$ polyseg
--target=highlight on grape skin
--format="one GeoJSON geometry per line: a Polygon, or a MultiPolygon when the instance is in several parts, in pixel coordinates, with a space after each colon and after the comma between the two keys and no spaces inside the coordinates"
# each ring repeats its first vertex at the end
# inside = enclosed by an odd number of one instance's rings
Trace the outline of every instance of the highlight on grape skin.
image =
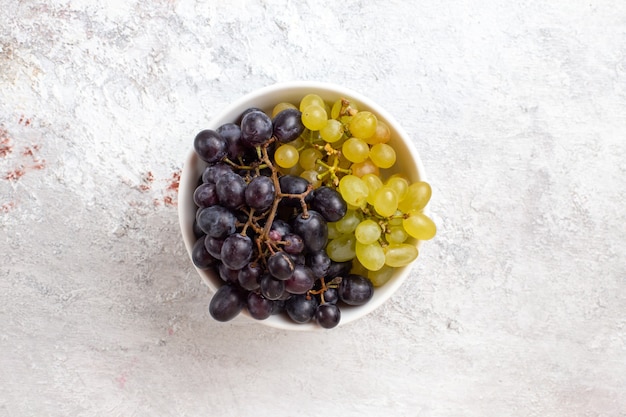
{"type": "Polygon", "coordinates": [[[321,328],[330,329],[340,324],[342,308],[357,308],[369,302],[377,288],[385,285],[397,270],[410,264],[418,258],[417,241],[432,239],[436,234],[436,224],[423,212],[433,192],[425,181],[412,182],[394,167],[397,155],[390,128],[372,112],[359,109],[358,104],[343,96],[327,103],[315,93],[304,95],[299,103],[281,102],[268,112],[252,107],[241,113],[240,117],[213,130],[201,130],[194,139],[194,148],[198,156],[206,165],[192,198],[197,209],[193,228],[196,239],[192,253],[192,261],[198,269],[212,270],[223,282],[209,303],[209,313],[217,321],[229,321],[245,310],[255,320],[264,320],[274,315],[282,315],[296,324],[315,323],[321,328]]]}

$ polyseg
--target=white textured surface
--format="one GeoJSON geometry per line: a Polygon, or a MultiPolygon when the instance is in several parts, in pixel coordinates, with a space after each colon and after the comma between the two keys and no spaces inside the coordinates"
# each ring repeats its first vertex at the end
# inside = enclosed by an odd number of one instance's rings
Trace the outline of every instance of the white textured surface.
{"type": "Polygon", "coordinates": [[[0,416],[246,416],[302,415],[375,416],[626,416],[626,93],[626,5],[619,1],[464,1],[420,2],[248,1],[210,2],[176,1],[50,2],[0,0],[0,416]],[[269,83],[299,79],[330,81],[361,91],[389,109],[413,136],[434,189],[431,209],[440,228],[438,238],[426,244],[410,280],[390,303],[366,319],[325,334],[288,333],[241,320],[219,325],[207,316],[208,291],[191,268],[179,236],[176,213],[176,178],[195,132],[230,100],[269,83]]]}

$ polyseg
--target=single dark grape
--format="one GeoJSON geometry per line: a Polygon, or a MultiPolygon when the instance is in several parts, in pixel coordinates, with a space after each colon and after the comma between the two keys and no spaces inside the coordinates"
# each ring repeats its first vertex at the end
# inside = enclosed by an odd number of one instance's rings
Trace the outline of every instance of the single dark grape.
{"type": "Polygon", "coordinates": [[[205,236],[205,234],[199,226],[196,218],[194,218],[193,225],[193,232],[196,239],[198,239],[205,236]]]}
{"type": "Polygon", "coordinates": [[[288,254],[289,256],[292,260],[294,264],[294,266],[301,265],[305,265],[306,261],[306,257],[305,257],[304,253],[300,253],[296,254],[288,254]]]}
{"type": "Polygon", "coordinates": [[[317,322],[320,326],[324,328],[329,329],[336,327],[339,323],[341,318],[341,312],[338,306],[334,304],[323,304],[318,306],[315,312],[315,318],[317,322]]]}
{"type": "Polygon", "coordinates": [[[216,191],[220,204],[228,208],[234,209],[241,206],[245,203],[245,192],[247,184],[242,177],[234,173],[230,173],[219,178],[216,183],[216,191]]]}
{"type": "Polygon", "coordinates": [[[274,240],[282,240],[283,237],[288,234],[292,232],[291,226],[285,221],[280,219],[274,219],[274,220],[270,228],[270,231],[275,231],[279,234],[277,236],[278,238],[274,240]]]}
{"type": "Polygon", "coordinates": [[[272,276],[278,280],[285,280],[289,278],[292,274],[294,270],[294,264],[292,260],[289,255],[281,251],[279,251],[271,255],[267,260],[267,268],[269,272],[272,276]]]}
{"type": "Polygon", "coordinates": [[[204,237],[200,237],[202,238],[197,239],[193,246],[192,251],[191,257],[193,262],[196,267],[203,270],[208,269],[215,265],[217,261],[206,249],[204,243],[204,237]]]}
{"type": "Polygon", "coordinates": [[[285,288],[289,293],[294,294],[304,294],[308,291],[313,288],[315,281],[315,277],[309,267],[302,265],[297,265],[294,269],[293,273],[289,279],[285,280],[285,288]]]}
{"type": "Polygon", "coordinates": [[[242,141],[245,145],[253,147],[261,145],[268,141],[272,135],[272,123],[270,118],[263,111],[251,111],[242,118],[240,128],[241,126],[242,141]]]}
{"type": "Polygon", "coordinates": [[[215,205],[200,210],[197,218],[199,226],[207,235],[218,238],[223,238],[235,232],[236,228],[236,217],[230,210],[220,205],[215,205]]]}
{"type": "Polygon", "coordinates": [[[266,274],[261,277],[260,282],[260,290],[262,295],[266,298],[272,300],[276,300],[282,297],[285,290],[285,285],[284,281],[278,280],[268,274],[266,274]]]}
{"type": "Polygon", "coordinates": [[[296,139],[304,132],[305,128],[301,120],[301,112],[296,109],[285,109],[278,113],[274,118],[272,122],[273,126],[273,134],[280,142],[285,143],[290,142],[296,139]]]}
{"type": "Polygon", "coordinates": [[[225,140],[227,144],[227,156],[232,160],[236,161],[239,157],[243,157],[245,152],[245,148],[243,143],[241,139],[241,130],[240,126],[234,123],[226,123],[218,128],[217,131],[225,140]]]}
{"type": "Polygon", "coordinates": [[[271,315],[274,305],[274,301],[266,298],[262,295],[254,292],[249,292],[247,299],[247,308],[250,315],[255,319],[259,320],[263,320],[267,318],[271,315]]]}
{"type": "Polygon", "coordinates": [[[263,270],[259,264],[255,263],[249,263],[240,270],[238,276],[238,281],[241,287],[247,290],[252,291],[258,289],[260,285],[259,283],[263,270]]]}
{"type": "Polygon", "coordinates": [[[243,111],[241,115],[239,116],[238,120],[238,124],[240,125],[244,117],[248,114],[255,111],[262,112],[263,112],[263,110],[257,107],[250,107],[243,111]]]}
{"type": "Polygon", "coordinates": [[[221,259],[221,251],[224,241],[224,239],[212,237],[213,236],[206,235],[204,243],[207,250],[213,257],[217,259],[221,259]]]}
{"type": "MultiPolygon", "coordinates": [[[[307,190],[310,185],[310,183],[304,178],[292,175],[285,175],[279,178],[280,191],[284,194],[302,194],[307,191],[307,190]]],[[[285,197],[281,199],[280,204],[285,206],[296,207],[301,207],[301,201],[299,198],[291,197],[285,197]]]]}
{"type": "Polygon", "coordinates": [[[237,283],[238,281],[238,276],[239,270],[230,268],[226,265],[224,263],[220,263],[218,269],[218,273],[221,279],[226,282],[233,283],[237,283]]]}
{"type": "Polygon", "coordinates": [[[245,191],[245,201],[248,206],[262,212],[270,208],[274,202],[276,195],[274,183],[271,178],[264,176],[257,176],[250,181],[245,191]]]}
{"type": "Polygon", "coordinates": [[[247,236],[236,233],[226,237],[223,243],[220,254],[221,254],[220,258],[225,265],[232,269],[239,270],[248,264],[252,256],[253,250],[253,243],[251,238],[247,236]]]}
{"type": "Polygon", "coordinates": [[[278,299],[277,300],[273,300],[273,306],[271,314],[272,315],[282,314],[284,312],[286,300],[278,299]]]}
{"type": "Polygon", "coordinates": [[[328,304],[336,304],[339,299],[338,290],[337,288],[327,288],[327,290],[323,292],[324,302],[328,304]]]}
{"type": "Polygon", "coordinates": [[[204,169],[202,176],[202,181],[205,183],[216,183],[218,179],[226,175],[233,173],[231,166],[225,163],[219,163],[213,164],[204,169]]]}
{"type": "Polygon", "coordinates": [[[309,297],[305,294],[298,295],[294,295],[285,302],[285,310],[290,318],[297,323],[305,323],[310,321],[313,317],[317,308],[318,303],[315,297],[309,297]]]}
{"type": "Polygon", "coordinates": [[[202,183],[195,189],[193,197],[194,202],[197,206],[202,208],[211,206],[219,203],[215,184],[211,183],[202,183]]]}
{"type": "Polygon", "coordinates": [[[327,273],[330,267],[331,263],[331,259],[327,254],[325,250],[320,250],[307,254],[306,259],[306,263],[311,269],[315,277],[324,277],[327,273]]]}
{"type": "Polygon", "coordinates": [[[223,322],[231,320],[239,314],[246,304],[246,294],[242,291],[232,285],[222,285],[212,297],[209,306],[209,310],[210,314],[215,320],[223,322]]]}
{"type": "Polygon", "coordinates": [[[208,163],[214,163],[224,158],[227,153],[227,143],[215,130],[203,130],[197,134],[194,140],[194,147],[196,152],[201,159],[208,163]]]}
{"type": "Polygon", "coordinates": [[[302,237],[306,249],[310,251],[317,251],[321,250],[325,247],[328,240],[328,228],[327,223],[321,214],[313,210],[308,210],[308,216],[305,217],[304,213],[299,213],[292,222],[293,231],[302,237]]]}
{"type": "Polygon", "coordinates": [[[325,186],[322,186],[315,190],[314,196],[311,201],[311,209],[318,211],[326,220],[328,222],[335,222],[344,217],[347,211],[347,204],[343,198],[342,198],[340,193],[333,189],[325,186]]]}
{"type": "Polygon", "coordinates": [[[339,262],[331,261],[331,263],[326,274],[323,276],[328,280],[332,279],[336,277],[342,277],[348,275],[348,274],[352,267],[352,261],[339,262]]]}
{"type": "Polygon", "coordinates": [[[374,289],[372,283],[368,278],[355,274],[351,274],[342,278],[342,280],[339,286],[339,298],[345,303],[349,305],[362,305],[368,302],[372,298],[374,289]]]}
{"type": "Polygon", "coordinates": [[[298,235],[291,233],[287,233],[289,234],[284,235],[282,239],[285,243],[283,247],[284,251],[290,254],[297,254],[301,253],[304,249],[304,243],[302,238],[298,235]]]}

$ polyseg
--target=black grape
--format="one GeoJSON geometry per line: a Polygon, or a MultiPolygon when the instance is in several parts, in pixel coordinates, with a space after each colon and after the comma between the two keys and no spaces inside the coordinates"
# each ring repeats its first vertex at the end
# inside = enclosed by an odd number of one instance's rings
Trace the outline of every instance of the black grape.
{"type": "Polygon", "coordinates": [[[267,261],[267,267],[269,272],[272,276],[278,280],[285,280],[289,278],[292,274],[294,270],[294,264],[292,260],[289,255],[281,251],[276,252],[269,257],[267,261]]]}
{"type": "Polygon", "coordinates": [[[312,209],[320,212],[327,222],[335,222],[344,217],[347,211],[347,204],[340,194],[340,193],[333,189],[325,186],[322,186],[315,190],[315,192],[310,204],[312,209]]]}
{"type": "Polygon", "coordinates": [[[301,120],[301,112],[296,109],[285,109],[278,113],[274,118],[272,122],[273,124],[273,134],[280,142],[285,143],[290,142],[296,139],[304,132],[305,128],[301,120]]]}
{"type": "Polygon", "coordinates": [[[326,276],[331,264],[331,260],[327,254],[325,250],[321,250],[309,253],[306,258],[306,263],[311,269],[314,275],[318,278],[326,276]]]}
{"type": "Polygon", "coordinates": [[[211,163],[217,162],[225,157],[227,153],[227,143],[215,130],[203,130],[197,134],[194,140],[194,147],[199,157],[206,162],[211,163]]]}
{"type": "Polygon", "coordinates": [[[209,306],[209,310],[210,314],[215,320],[223,322],[231,320],[239,314],[246,304],[246,297],[245,293],[232,285],[222,285],[212,297],[209,306]]]}
{"type": "Polygon", "coordinates": [[[222,246],[224,242],[224,239],[214,237],[207,235],[204,242],[205,246],[207,250],[211,255],[217,259],[221,259],[221,252],[222,246]]]}
{"type": "Polygon", "coordinates": [[[342,277],[348,274],[352,267],[352,261],[338,262],[332,261],[324,278],[331,279],[337,277],[342,277]]]}
{"type": "MultiPolygon", "coordinates": [[[[301,177],[290,175],[285,175],[279,178],[280,191],[284,194],[301,194],[305,192],[308,188],[310,184],[307,180],[301,177]]],[[[289,206],[294,207],[300,207],[301,203],[299,198],[285,197],[281,200],[280,204],[289,206]]]]}
{"type": "Polygon", "coordinates": [[[278,280],[268,274],[261,276],[260,283],[260,290],[262,295],[267,298],[271,300],[276,300],[282,297],[285,291],[285,285],[284,281],[278,280]]]}
{"type": "Polygon", "coordinates": [[[235,269],[230,268],[226,265],[224,263],[220,263],[218,269],[218,273],[220,277],[223,281],[233,283],[237,283],[238,281],[238,275],[239,271],[235,269]]]}
{"type": "Polygon", "coordinates": [[[305,323],[310,321],[313,317],[317,308],[318,303],[315,297],[308,297],[304,294],[299,295],[294,295],[285,302],[285,310],[290,318],[297,323],[305,323]]]}
{"type": "Polygon", "coordinates": [[[272,123],[270,118],[263,111],[250,111],[242,118],[241,125],[242,140],[245,145],[253,147],[261,145],[268,141],[272,135],[272,123]]]}
{"type": "Polygon", "coordinates": [[[235,233],[226,238],[223,243],[220,254],[221,254],[220,258],[225,265],[232,269],[239,270],[248,264],[252,256],[253,250],[253,243],[250,237],[235,233]]]}
{"type": "Polygon", "coordinates": [[[339,323],[341,318],[341,312],[338,306],[331,304],[323,304],[318,306],[315,312],[315,318],[318,324],[322,327],[328,329],[336,327],[339,323]]]}
{"type": "Polygon", "coordinates": [[[298,235],[291,233],[287,233],[289,234],[284,235],[282,239],[285,243],[283,249],[286,252],[290,254],[297,254],[301,253],[304,249],[304,243],[302,238],[298,235]]]}
{"type": "Polygon", "coordinates": [[[274,307],[274,301],[268,299],[264,297],[260,294],[254,292],[250,292],[247,297],[247,308],[250,315],[255,319],[259,320],[263,320],[267,318],[271,315],[274,307]]]}
{"type": "Polygon", "coordinates": [[[249,263],[240,270],[238,274],[238,281],[241,287],[247,290],[252,291],[258,289],[260,285],[259,283],[263,270],[258,263],[249,263]]]}
{"type": "Polygon", "coordinates": [[[293,231],[302,237],[306,249],[310,251],[317,251],[321,250],[325,247],[328,240],[328,227],[326,222],[322,215],[313,210],[308,210],[308,216],[305,217],[303,213],[299,213],[292,222],[293,231]]]}
{"type": "Polygon", "coordinates": [[[274,183],[271,178],[264,176],[259,176],[252,179],[245,190],[245,201],[247,205],[261,212],[270,208],[275,200],[276,194],[274,183]]]}
{"type": "Polygon", "coordinates": [[[205,183],[216,183],[218,179],[226,175],[233,173],[232,167],[222,162],[214,164],[207,167],[203,172],[202,177],[202,181],[205,183]]]}
{"type": "Polygon", "coordinates": [[[294,270],[292,276],[285,281],[285,290],[292,294],[304,294],[308,291],[313,288],[315,281],[315,277],[309,267],[302,265],[297,265],[294,270]]]}
{"type": "Polygon", "coordinates": [[[202,183],[195,189],[193,197],[194,201],[197,206],[202,208],[211,206],[219,203],[215,184],[211,183],[202,183]]]}
{"type": "Polygon", "coordinates": [[[279,237],[275,240],[282,240],[283,237],[287,234],[291,233],[292,231],[291,227],[286,221],[279,219],[274,219],[274,220],[270,228],[271,231],[275,231],[278,233],[277,237],[279,237]]]}
{"type": "Polygon", "coordinates": [[[241,127],[234,123],[226,123],[218,128],[217,131],[225,140],[227,144],[227,154],[229,159],[236,161],[239,157],[243,157],[245,152],[245,148],[241,139],[241,127]]]}
{"type": "Polygon", "coordinates": [[[373,284],[368,278],[355,274],[351,274],[342,278],[342,280],[339,286],[339,298],[345,303],[349,305],[362,305],[368,302],[373,297],[373,284]]]}
{"type": "Polygon", "coordinates": [[[231,211],[226,208],[219,205],[212,206],[202,209],[198,214],[198,225],[207,235],[218,238],[223,238],[235,232],[236,228],[236,217],[231,211]]]}
{"type": "Polygon", "coordinates": [[[230,173],[219,178],[216,183],[216,191],[220,204],[228,208],[234,209],[241,206],[245,203],[245,192],[247,184],[242,177],[234,173],[230,173]]]}
{"type": "Polygon", "coordinates": [[[204,237],[200,237],[202,238],[197,239],[193,246],[192,251],[192,260],[195,266],[200,269],[208,269],[215,265],[217,261],[206,249],[204,243],[204,237]]]}

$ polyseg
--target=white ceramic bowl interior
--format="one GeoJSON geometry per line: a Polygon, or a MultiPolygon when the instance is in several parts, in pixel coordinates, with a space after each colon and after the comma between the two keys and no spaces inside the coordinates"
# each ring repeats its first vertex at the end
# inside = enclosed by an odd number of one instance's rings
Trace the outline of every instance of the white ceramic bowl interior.
{"type": "MultiPolygon", "coordinates": [[[[302,97],[310,93],[317,94],[327,101],[332,102],[340,98],[345,97],[356,103],[359,109],[372,111],[378,118],[388,124],[392,135],[390,143],[396,151],[397,159],[394,170],[407,176],[411,181],[426,180],[424,169],[420,158],[412,144],[412,140],[398,122],[384,109],[370,99],[350,89],[333,84],[316,82],[290,82],[276,84],[256,90],[240,98],[228,106],[205,126],[199,126],[198,131],[205,129],[216,129],[223,124],[236,121],[243,111],[251,107],[258,107],[270,114],[273,107],[280,102],[290,102],[297,105],[302,97]]],[[[193,225],[197,208],[193,200],[193,193],[207,164],[197,157],[191,143],[194,138],[190,138],[191,147],[181,175],[178,199],[179,220],[184,243],[190,256],[195,239],[193,225]]],[[[390,298],[404,282],[409,274],[411,265],[402,268],[398,268],[393,277],[384,285],[375,289],[373,297],[367,304],[356,307],[342,307],[340,326],[350,323],[370,313],[390,298]]],[[[241,315],[260,324],[287,330],[325,330],[313,322],[302,324],[294,323],[283,315],[274,315],[265,320],[256,320],[250,317],[244,308],[241,315]]],[[[213,271],[196,269],[205,283],[214,293],[223,282],[213,271]]]]}

